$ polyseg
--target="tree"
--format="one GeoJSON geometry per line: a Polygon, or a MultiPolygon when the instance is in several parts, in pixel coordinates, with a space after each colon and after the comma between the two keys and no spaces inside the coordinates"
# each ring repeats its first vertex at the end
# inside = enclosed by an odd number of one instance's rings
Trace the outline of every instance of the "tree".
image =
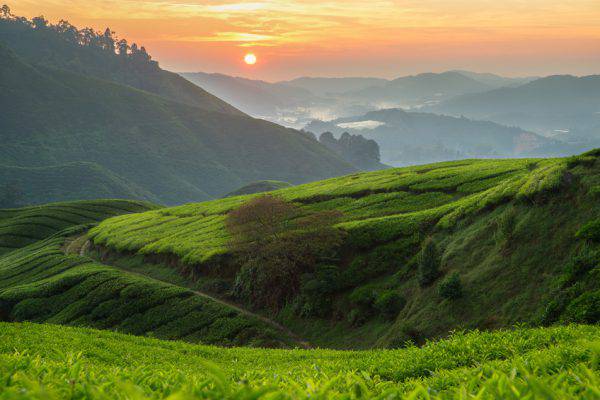
{"type": "Polygon", "coordinates": [[[32,23],[35,29],[43,29],[48,27],[48,20],[45,19],[44,16],[40,16],[32,18],[32,23]]]}
{"type": "Polygon", "coordinates": [[[0,18],[3,19],[11,19],[12,17],[11,11],[7,4],[5,4],[0,7],[0,18]]]}
{"type": "Polygon", "coordinates": [[[129,48],[129,46],[126,39],[121,39],[116,43],[119,55],[125,57],[123,56],[127,56],[129,48]]]}
{"type": "Polygon", "coordinates": [[[10,182],[5,184],[0,193],[0,208],[14,208],[19,207],[23,205],[23,198],[24,198],[22,189],[19,183],[15,182],[10,182]]]}
{"type": "Polygon", "coordinates": [[[418,264],[419,282],[421,286],[426,286],[432,283],[438,277],[440,264],[441,262],[439,253],[435,242],[431,239],[427,239],[418,257],[418,264]]]}
{"type": "Polygon", "coordinates": [[[299,207],[276,196],[264,195],[254,198],[227,215],[226,226],[231,236],[229,246],[241,266],[236,278],[234,289],[234,295],[256,307],[278,310],[285,302],[298,295],[302,274],[314,271],[318,262],[333,254],[342,241],[342,232],[333,225],[341,214],[333,212],[308,213],[299,207]]]}

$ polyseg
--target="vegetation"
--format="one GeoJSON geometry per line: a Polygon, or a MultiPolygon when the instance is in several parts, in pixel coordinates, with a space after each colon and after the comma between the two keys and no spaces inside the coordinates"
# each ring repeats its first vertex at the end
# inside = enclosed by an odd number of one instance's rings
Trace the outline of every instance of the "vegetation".
{"type": "Polygon", "coordinates": [[[229,197],[243,195],[260,193],[272,191],[292,186],[292,185],[286,182],[277,181],[271,180],[264,180],[260,181],[252,182],[232,192],[228,193],[225,197],[229,197]]]}
{"type": "Polygon", "coordinates": [[[128,181],[96,163],[82,162],[72,162],[67,164],[37,167],[18,167],[5,165],[0,167],[0,208],[12,208],[58,201],[88,200],[107,198],[134,199],[158,202],[158,198],[151,193],[128,181]]]}
{"type": "Polygon", "coordinates": [[[600,340],[600,327],[574,326],[540,329],[519,329],[489,333],[456,333],[446,340],[428,343],[422,348],[413,347],[397,350],[376,350],[357,352],[342,352],[327,350],[304,350],[226,349],[134,337],[115,333],[48,325],[0,323],[0,396],[6,398],[50,399],[77,398],[87,399],[132,398],[240,399],[244,398],[349,399],[396,398],[431,399],[493,398],[511,399],[536,398],[593,399],[599,397],[600,375],[598,364],[600,340]]]}
{"type": "Polygon", "coordinates": [[[146,203],[116,200],[100,200],[53,204],[20,209],[0,210],[0,319],[8,321],[30,321],[101,328],[139,335],[225,345],[241,345],[277,347],[293,346],[295,342],[277,327],[270,325],[253,315],[185,288],[165,283],[140,275],[128,273],[99,263],[80,255],[80,249],[84,244],[79,236],[99,220],[118,214],[143,211],[157,207],[146,203]]]}
{"type": "Polygon", "coordinates": [[[446,299],[453,300],[457,299],[463,296],[463,290],[459,274],[455,272],[442,282],[440,284],[438,289],[440,296],[446,299]]]}
{"type": "Polygon", "coordinates": [[[234,295],[255,307],[278,309],[287,301],[296,296],[300,288],[301,275],[314,271],[319,261],[328,254],[334,254],[342,239],[340,230],[331,227],[339,216],[336,212],[327,211],[304,215],[299,207],[280,198],[270,195],[264,195],[253,199],[227,214],[226,227],[232,237],[230,245],[231,252],[239,258],[241,267],[236,277],[234,295]]]}
{"type": "MultiPolygon", "coordinates": [[[[336,252],[315,263],[293,279],[294,284],[276,307],[254,303],[255,295],[238,298],[243,304],[270,312],[277,320],[314,344],[335,348],[398,347],[408,339],[421,344],[427,338],[444,336],[449,330],[461,328],[497,328],[523,322],[532,324],[594,321],[596,303],[592,294],[599,289],[593,274],[577,275],[573,283],[561,286],[561,277],[569,264],[581,251],[582,246],[597,246],[595,242],[575,235],[581,228],[600,214],[596,196],[591,188],[600,185],[598,162],[573,163],[566,159],[520,159],[514,160],[467,160],[357,174],[278,190],[272,193],[301,215],[331,211],[342,212],[335,226],[344,234],[343,242],[336,252]],[[551,306],[554,299],[563,299],[559,305],[551,306]],[[544,318],[547,308],[554,310],[544,318]]],[[[262,197],[258,195],[247,195],[112,218],[90,230],[89,236],[96,245],[118,258],[130,254],[181,270],[188,285],[205,288],[218,297],[227,298],[236,294],[235,279],[243,263],[232,255],[232,235],[225,225],[229,215],[262,197]]],[[[135,269],[144,273],[143,264],[135,269]]]]}
{"type": "Polygon", "coordinates": [[[0,159],[0,177],[15,173],[27,196],[42,202],[71,199],[63,189],[71,186],[67,180],[93,170],[94,176],[84,181],[91,195],[102,197],[135,197],[172,205],[216,198],[248,183],[267,178],[290,182],[294,184],[352,172],[354,168],[316,141],[292,130],[247,116],[177,75],[162,70],[147,60],[136,61],[130,49],[122,56],[119,50],[111,50],[110,38],[89,30],[77,30],[65,22],[54,25],[11,16],[0,19],[0,96],[2,144],[0,159]],[[61,169],[70,174],[55,182],[44,180],[61,169]],[[38,183],[45,185],[34,190],[38,183]]]}

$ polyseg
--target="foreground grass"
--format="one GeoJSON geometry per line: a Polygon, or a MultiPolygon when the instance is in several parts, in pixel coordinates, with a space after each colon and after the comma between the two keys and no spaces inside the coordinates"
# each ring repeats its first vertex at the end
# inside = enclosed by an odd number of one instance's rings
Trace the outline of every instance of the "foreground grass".
{"type": "Polygon", "coordinates": [[[325,350],[274,350],[239,348],[228,349],[149,339],[96,330],[45,325],[0,323],[0,398],[7,399],[134,399],[157,398],[182,399],[292,399],[301,398],[334,399],[379,398],[447,399],[488,398],[517,399],[532,398],[600,399],[600,326],[573,326],[539,329],[519,329],[486,333],[482,332],[458,333],[446,340],[428,343],[422,348],[413,347],[397,350],[379,350],[352,352],[325,350]]]}

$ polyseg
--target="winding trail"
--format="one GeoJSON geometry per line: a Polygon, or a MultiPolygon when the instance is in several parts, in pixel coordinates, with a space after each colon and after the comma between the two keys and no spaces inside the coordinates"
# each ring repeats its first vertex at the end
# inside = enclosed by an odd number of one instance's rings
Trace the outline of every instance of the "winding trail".
{"type": "MultiPolygon", "coordinates": [[[[271,319],[243,308],[240,305],[217,298],[204,292],[185,287],[188,290],[197,295],[235,310],[241,314],[258,319],[289,336],[293,340],[295,344],[304,349],[309,349],[313,348],[310,343],[299,336],[283,325],[271,319]]],[[[67,239],[63,247],[63,251],[67,254],[75,254],[84,257],[89,257],[88,252],[91,244],[84,234],[83,235],[67,239]]],[[[125,269],[112,265],[104,263],[106,265],[126,271],[128,273],[147,278],[154,279],[143,274],[125,269]]],[[[171,284],[173,283],[162,281],[171,284]]]]}

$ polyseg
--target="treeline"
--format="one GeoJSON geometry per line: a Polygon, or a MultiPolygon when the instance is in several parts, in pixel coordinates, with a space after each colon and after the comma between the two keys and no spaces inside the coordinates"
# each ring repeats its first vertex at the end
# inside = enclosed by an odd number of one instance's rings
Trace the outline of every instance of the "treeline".
{"type": "Polygon", "coordinates": [[[7,5],[3,5],[0,9],[0,20],[12,22],[21,26],[36,30],[53,32],[57,34],[67,42],[83,47],[112,54],[120,58],[139,66],[158,68],[158,62],[152,60],[144,46],[139,46],[135,43],[129,44],[126,39],[117,37],[114,31],[107,27],[104,32],[96,31],[92,28],[88,27],[79,29],[67,21],[62,19],[57,24],[52,24],[43,16],[34,17],[30,20],[26,18],[13,15],[10,9],[7,5]]]}

